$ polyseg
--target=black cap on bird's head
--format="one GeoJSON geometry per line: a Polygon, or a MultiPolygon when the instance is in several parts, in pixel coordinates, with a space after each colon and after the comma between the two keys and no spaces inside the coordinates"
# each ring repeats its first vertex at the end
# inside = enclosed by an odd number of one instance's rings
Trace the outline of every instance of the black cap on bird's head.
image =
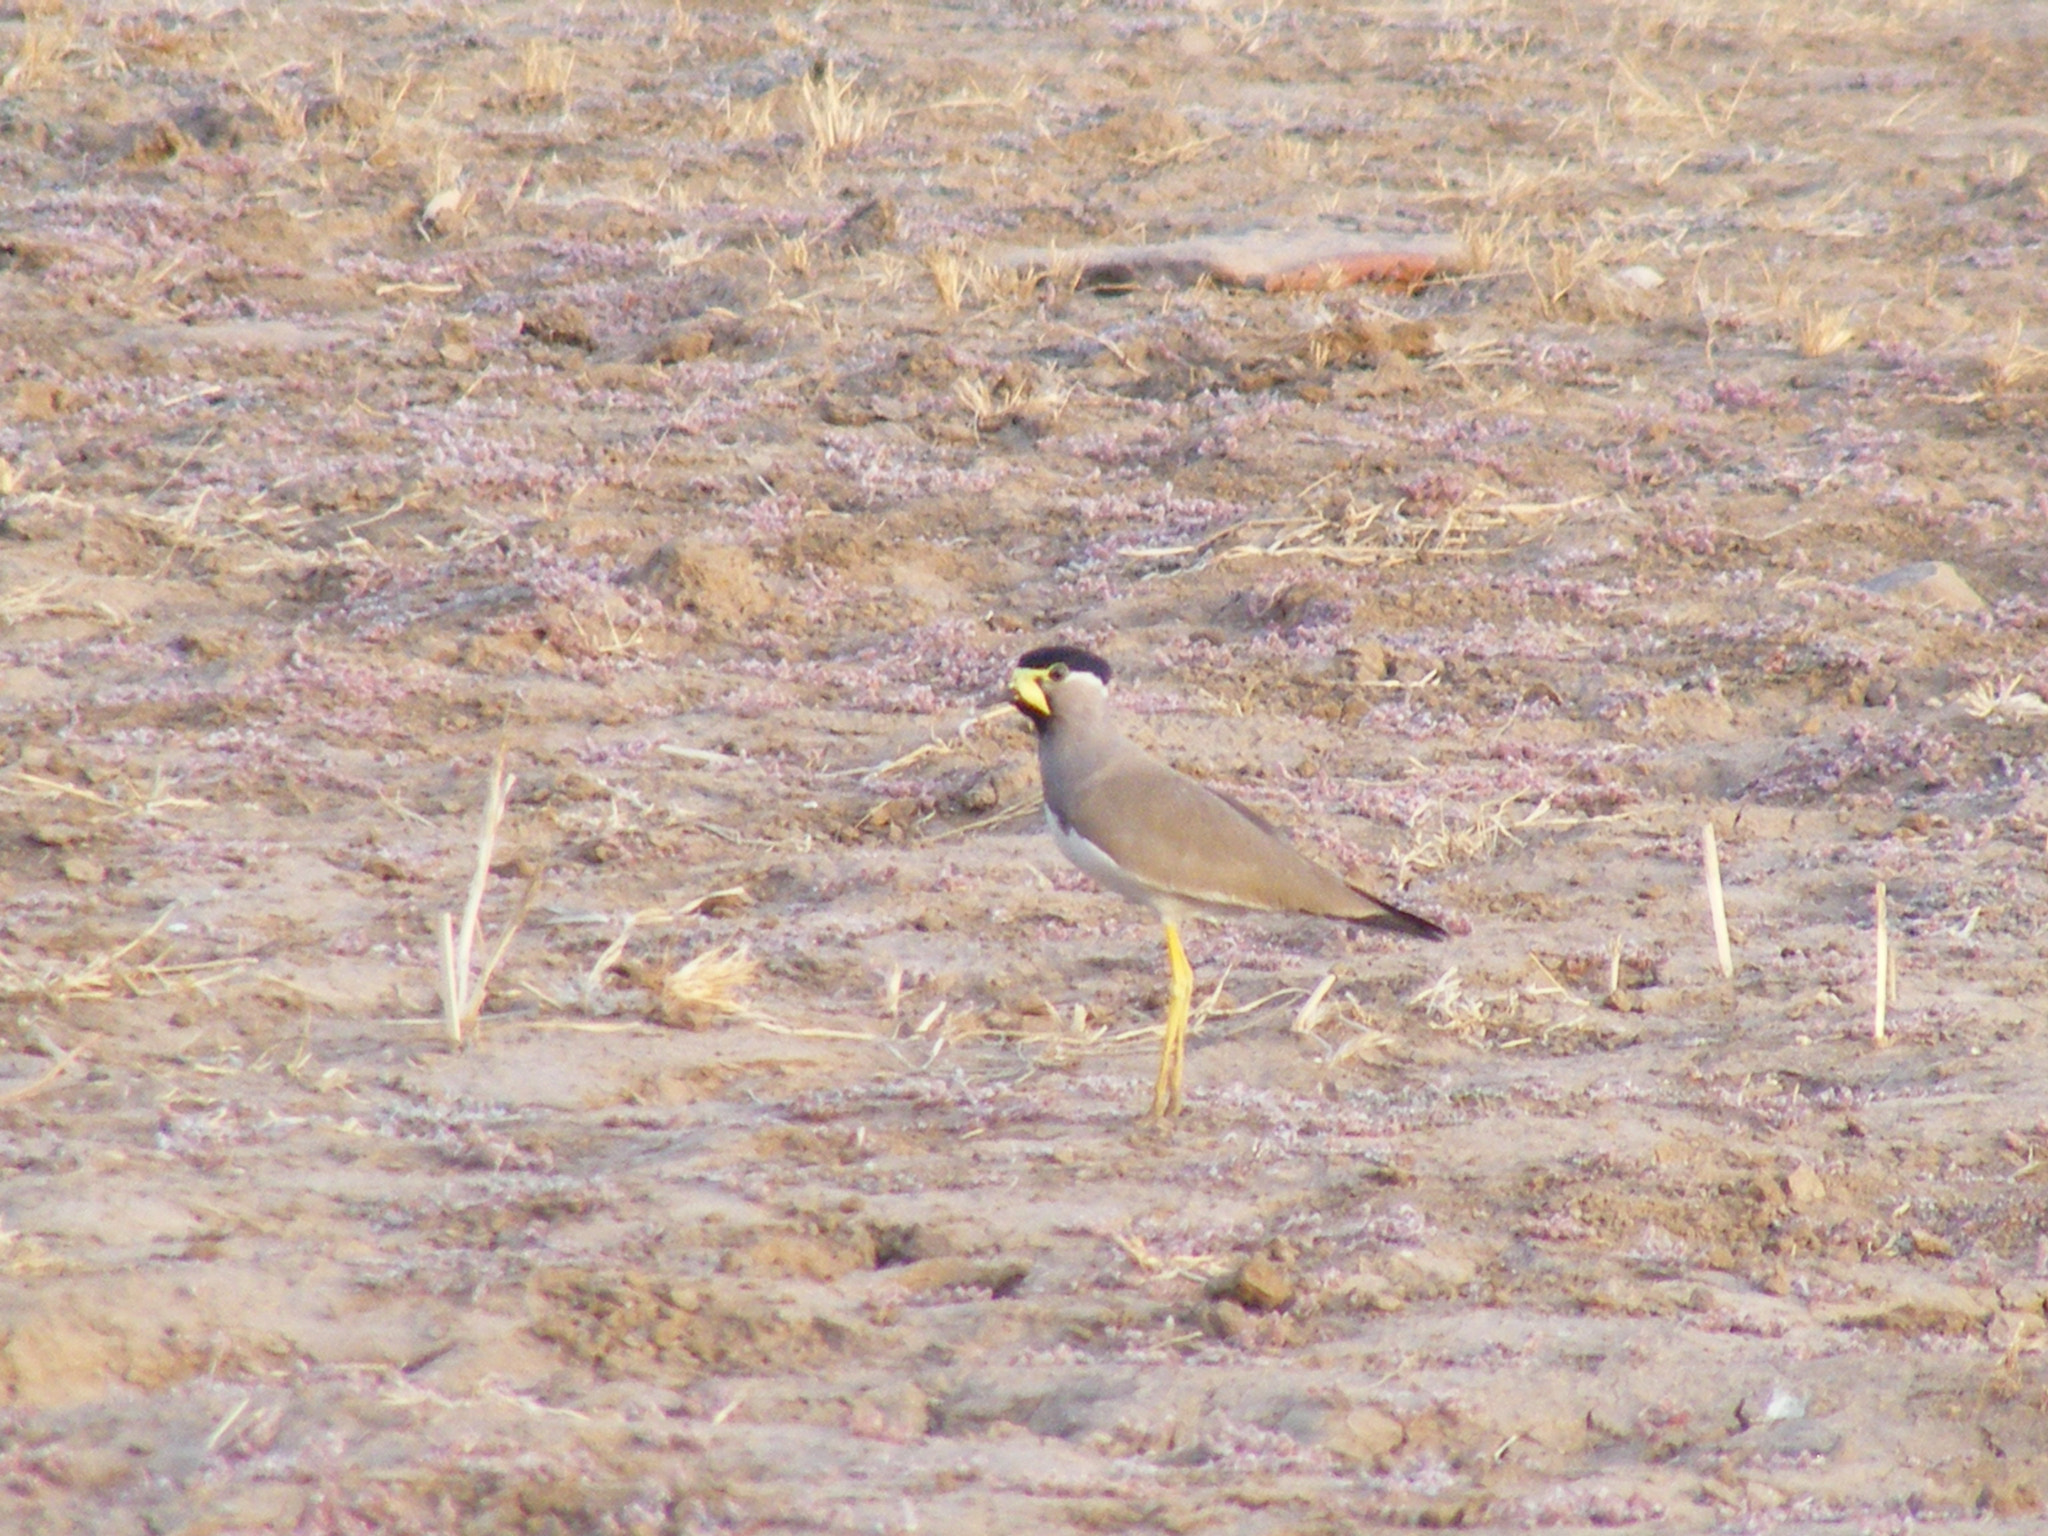
{"type": "Polygon", "coordinates": [[[1092,652],[1072,645],[1051,645],[1032,649],[1018,659],[1011,677],[1011,698],[1016,707],[1042,729],[1052,716],[1052,708],[1045,691],[1047,682],[1057,683],[1076,673],[1090,674],[1106,687],[1113,675],[1109,663],[1092,652]]]}
{"type": "Polygon", "coordinates": [[[1110,682],[1112,674],[1110,664],[1098,655],[1076,646],[1057,644],[1032,649],[1019,658],[1016,664],[1017,670],[1046,671],[1062,666],[1071,671],[1091,672],[1106,685],[1110,682]]]}

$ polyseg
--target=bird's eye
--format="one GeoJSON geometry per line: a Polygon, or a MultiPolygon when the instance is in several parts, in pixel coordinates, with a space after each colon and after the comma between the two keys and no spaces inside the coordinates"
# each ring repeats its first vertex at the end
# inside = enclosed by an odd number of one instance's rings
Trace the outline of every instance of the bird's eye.
{"type": "Polygon", "coordinates": [[[1070,668],[1066,663],[1062,662],[1053,665],[1048,671],[1049,679],[1056,682],[1064,680],[1069,674],[1070,668]]]}

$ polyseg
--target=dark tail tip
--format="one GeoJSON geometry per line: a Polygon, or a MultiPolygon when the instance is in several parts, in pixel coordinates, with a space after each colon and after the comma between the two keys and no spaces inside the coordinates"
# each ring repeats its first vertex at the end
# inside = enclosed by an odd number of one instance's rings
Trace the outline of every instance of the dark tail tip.
{"type": "Polygon", "coordinates": [[[1435,942],[1447,939],[1450,935],[1446,929],[1434,922],[1371,897],[1383,910],[1370,916],[1355,920],[1358,926],[1375,928],[1435,942]]]}

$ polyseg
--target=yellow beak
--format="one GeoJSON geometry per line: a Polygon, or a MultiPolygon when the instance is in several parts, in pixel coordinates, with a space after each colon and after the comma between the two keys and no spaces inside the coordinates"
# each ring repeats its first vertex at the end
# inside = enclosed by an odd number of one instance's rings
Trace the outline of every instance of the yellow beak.
{"type": "Polygon", "coordinates": [[[1009,684],[1013,700],[1019,707],[1035,717],[1049,718],[1052,712],[1043,687],[1044,669],[1019,668],[1014,670],[1009,684]]]}

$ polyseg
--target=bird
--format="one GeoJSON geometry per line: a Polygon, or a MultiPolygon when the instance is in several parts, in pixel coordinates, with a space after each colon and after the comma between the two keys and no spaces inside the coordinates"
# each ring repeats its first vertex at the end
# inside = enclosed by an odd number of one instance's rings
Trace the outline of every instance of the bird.
{"type": "Polygon", "coordinates": [[[1315,915],[1437,942],[1449,936],[1441,926],[1362,890],[1300,853],[1272,823],[1228,794],[1198,782],[1145,753],[1121,734],[1109,706],[1110,663],[1079,646],[1056,644],[1032,649],[1018,659],[1010,677],[1010,700],[1034,727],[1046,822],[1056,845],[1069,861],[1107,891],[1152,909],[1163,924],[1170,979],[1162,1055],[1148,1119],[1163,1122],[1184,1109],[1183,1074],[1193,976],[1179,933],[1188,917],[1246,911],[1315,915]]]}

